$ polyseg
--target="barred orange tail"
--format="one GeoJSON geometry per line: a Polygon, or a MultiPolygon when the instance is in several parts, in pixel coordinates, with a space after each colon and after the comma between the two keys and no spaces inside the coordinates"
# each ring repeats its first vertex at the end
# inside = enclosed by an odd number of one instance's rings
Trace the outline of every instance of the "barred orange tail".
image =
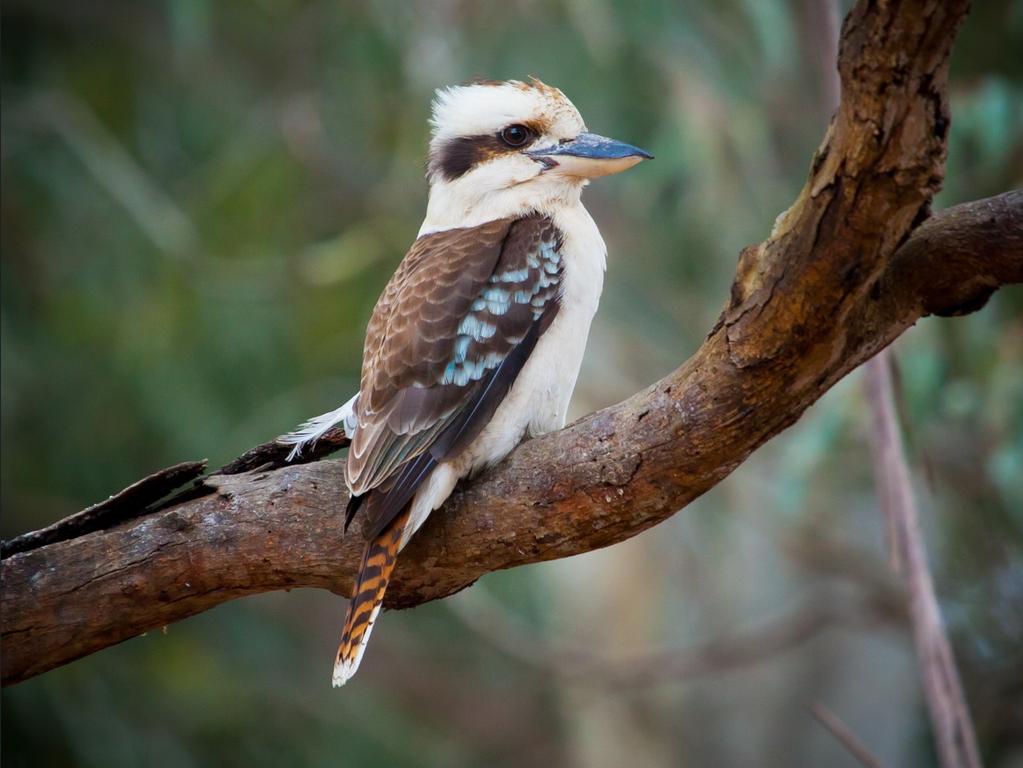
{"type": "Polygon", "coordinates": [[[333,672],[333,685],[337,687],[342,685],[356,673],[375,621],[380,610],[386,589],[397,558],[403,532],[409,517],[410,507],[406,509],[389,527],[367,544],[356,581],[354,593],[349,604],[333,672]]]}

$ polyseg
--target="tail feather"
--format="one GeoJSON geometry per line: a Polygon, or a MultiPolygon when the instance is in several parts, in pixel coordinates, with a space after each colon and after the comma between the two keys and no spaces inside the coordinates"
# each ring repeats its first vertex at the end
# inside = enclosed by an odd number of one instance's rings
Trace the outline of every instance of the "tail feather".
{"type": "Polygon", "coordinates": [[[409,518],[410,507],[407,507],[388,528],[367,544],[356,581],[355,590],[349,604],[333,671],[333,686],[338,687],[345,684],[357,671],[374,624],[381,608],[385,592],[401,546],[402,535],[409,518]]]}

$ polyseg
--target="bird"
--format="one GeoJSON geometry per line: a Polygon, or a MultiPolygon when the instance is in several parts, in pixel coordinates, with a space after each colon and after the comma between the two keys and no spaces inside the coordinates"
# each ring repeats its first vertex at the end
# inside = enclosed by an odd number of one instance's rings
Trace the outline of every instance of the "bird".
{"type": "Polygon", "coordinates": [[[335,687],[345,684],[358,670],[399,552],[433,512],[450,496],[458,481],[502,460],[520,441],[563,427],[602,290],[607,249],[598,228],[581,201],[582,189],[593,179],[621,172],[653,156],[641,148],[589,132],[578,110],[561,90],[532,77],[527,81],[478,80],[437,90],[433,101],[427,167],[429,194],[425,218],[415,240],[376,302],[366,332],[359,392],[340,408],[312,419],[279,440],[292,446],[291,458],[338,424],[350,439],[344,477],[350,492],[344,530],[360,512],[365,548],[344,623],[331,681],[335,687]]]}

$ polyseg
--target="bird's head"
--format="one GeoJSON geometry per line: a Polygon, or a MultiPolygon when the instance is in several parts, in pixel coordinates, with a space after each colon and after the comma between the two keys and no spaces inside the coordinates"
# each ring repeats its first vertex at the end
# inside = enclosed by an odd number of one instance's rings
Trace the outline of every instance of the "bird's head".
{"type": "Polygon", "coordinates": [[[582,187],[591,179],[622,171],[653,155],[642,149],[588,132],[579,111],[560,90],[533,79],[528,83],[516,81],[479,81],[438,90],[433,106],[428,172],[431,188],[430,210],[423,230],[451,226],[468,226],[485,220],[521,214],[531,209],[541,210],[577,200],[582,187]]]}

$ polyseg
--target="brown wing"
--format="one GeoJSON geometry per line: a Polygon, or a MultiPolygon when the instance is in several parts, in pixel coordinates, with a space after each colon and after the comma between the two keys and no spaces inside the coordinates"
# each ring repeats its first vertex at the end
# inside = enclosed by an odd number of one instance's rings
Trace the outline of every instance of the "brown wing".
{"type": "Polygon", "coordinates": [[[355,495],[378,489],[377,497],[366,510],[380,530],[401,508],[392,508],[402,498],[408,499],[436,463],[459,452],[487,423],[556,310],[561,279],[560,234],[548,218],[536,215],[514,220],[499,220],[476,227],[434,233],[417,240],[379,299],[367,332],[361,389],[355,412],[358,421],[347,461],[347,479],[355,495]]]}

